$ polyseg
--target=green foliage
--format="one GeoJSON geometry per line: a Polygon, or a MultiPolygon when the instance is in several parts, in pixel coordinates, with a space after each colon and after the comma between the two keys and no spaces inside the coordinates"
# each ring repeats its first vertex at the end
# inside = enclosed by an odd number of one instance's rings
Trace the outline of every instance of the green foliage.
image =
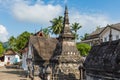
{"type": "MultiPolygon", "coordinates": [[[[62,16],[57,17],[59,18],[54,18],[54,19],[50,21],[52,25],[52,27],[51,25],[48,29],[52,34],[59,35],[61,33],[63,26],[63,22],[64,20],[62,16]]],[[[71,27],[71,31],[72,31],[75,37],[75,39],[80,39],[78,38],[79,34],[78,36],[77,32],[82,26],[78,23],[74,22],[76,23],[73,23],[71,27]]]]}
{"type": "Polygon", "coordinates": [[[18,36],[16,42],[17,42],[16,45],[17,49],[19,50],[25,47],[25,46],[29,39],[30,35],[30,33],[26,31],[24,32],[18,36]]]}
{"type": "Polygon", "coordinates": [[[82,56],[87,56],[91,48],[91,46],[85,43],[79,43],[78,45],[77,43],[77,48],[79,51],[81,55],[82,56]]]}
{"type": "Polygon", "coordinates": [[[76,23],[73,23],[71,27],[72,27],[72,30],[76,33],[82,26],[78,23],[74,22],[76,23]]]}
{"type": "Polygon", "coordinates": [[[0,55],[1,57],[4,51],[4,48],[2,43],[0,41],[0,55]]]}
{"type": "Polygon", "coordinates": [[[24,48],[29,39],[29,38],[31,34],[32,33],[30,33],[26,31],[21,34],[16,38],[12,36],[10,37],[9,42],[10,48],[14,49],[13,50],[18,52],[20,49],[24,48]]]}
{"type": "Polygon", "coordinates": [[[13,36],[11,36],[8,41],[10,48],[12,48],[14,51],[16,48],[16,38],[13,36]]]}
{"type": "Polygon", "coordinates": [[[63,17],[61,16],[57,17],[59,18],[54,18],[54,19],[50,21],[52,25],[52,26],[49,27],[52,33],[53,34],[57,35],[60,34],[61,30],[62,32],[63,22],[63,17]]]}
{"type": "Polygon", "coordinates": [[[46,37],[48,37],[50,32],[49,28],[46,28],[42,29],[42,30],[46,37]]]}
{"type": "Polygon", "coordinates": [[[82,40],[80,41],[86,40],[89,35],[88,33],[85,33],[83,37],[82,35],[80,39],[82,40]]]}
{"type": "Polygon", "coordinates": [[[71,27],[73,29],[71,29],[75,37],[75,39],[79,39],[78,36],[77,32],[82,26],[78,23],[74,22],[76,23],[73,23],[71,27]]]}
{"type": "Polygon", "coordinates": [[[10,48],[10,46],[8,42],[4,42],[3,45],[4,49],[6,50],[10,48]]]}

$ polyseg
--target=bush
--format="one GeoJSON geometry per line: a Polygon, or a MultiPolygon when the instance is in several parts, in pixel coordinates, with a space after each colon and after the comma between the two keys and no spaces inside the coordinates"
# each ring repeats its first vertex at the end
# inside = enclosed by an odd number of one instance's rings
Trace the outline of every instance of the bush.
{"type": "Polygon", "coordinates": [[[91,48],[91,46],[85,43],[79,43],[77,44],[77,48],[79,51],[81,56],[87,56],[91,48]]]}

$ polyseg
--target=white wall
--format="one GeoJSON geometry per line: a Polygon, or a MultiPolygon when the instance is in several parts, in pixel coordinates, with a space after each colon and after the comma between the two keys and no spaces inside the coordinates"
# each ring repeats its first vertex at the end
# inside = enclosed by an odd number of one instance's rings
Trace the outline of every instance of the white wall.
{"type": "Polygon", "coordinates": [[[10,64],[16,63],[15,62],[17,57],[17,62],[20,62],[20,59],[18,55],[5,55],[4,61],[5,63],[10,62],[10,64]],[[10,59],[11,60],[8,60],[8,56],[10,59]]]}
{"type": "Polygon", "coordinates": [[[13,64],[15,60],[15,55],[5,55],[5,59],[4,57],[5,60],[4,61],[5,63],[10,62],[10,64],[13,64]],[[11,60],[8,60],[8,56],[10,59],[11,60]]]}
{"type": "MultiPolygon", "coordinates": [[[[114,29],[112,29],[112,40],[116,40],[116,36],[119,35],[119,40],[120,38],[120,31],[118,31],[114,29]]],[[[102,37],[103,41],[104,42],[105,42],[105,38],[106,38],[108,42],[109,40],[110,29],[106,31],[102,37]]]]}

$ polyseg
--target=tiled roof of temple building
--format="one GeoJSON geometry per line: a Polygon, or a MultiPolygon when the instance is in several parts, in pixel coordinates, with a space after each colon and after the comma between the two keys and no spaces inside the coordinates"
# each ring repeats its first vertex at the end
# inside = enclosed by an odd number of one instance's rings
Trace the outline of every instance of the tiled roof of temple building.
{"type": "Polygon", "coordinates": [[[54,51],[56,47],[56,45],[58,41],[57,39],[53,38],[48,38],[40,36],[31,36],[30,39],[30,46],[31,44],[34,48],[34,53],[35,51],[36,55],[38,54],[37,58],[38,56],[41,57],[41,60],[49,60],[53,54],[54,51]]]}

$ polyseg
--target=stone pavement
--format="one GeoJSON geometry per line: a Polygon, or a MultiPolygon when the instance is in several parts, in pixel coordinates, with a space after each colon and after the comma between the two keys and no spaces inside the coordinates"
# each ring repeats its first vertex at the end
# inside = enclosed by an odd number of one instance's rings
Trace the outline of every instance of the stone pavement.
{"type": "Polygon", "coordinates": [[[9,68],[4,67],[0,67],[0,80],[29,80],[31,79],[27,79],[25,76],[25,72],[21,69],[9,68]]]}

